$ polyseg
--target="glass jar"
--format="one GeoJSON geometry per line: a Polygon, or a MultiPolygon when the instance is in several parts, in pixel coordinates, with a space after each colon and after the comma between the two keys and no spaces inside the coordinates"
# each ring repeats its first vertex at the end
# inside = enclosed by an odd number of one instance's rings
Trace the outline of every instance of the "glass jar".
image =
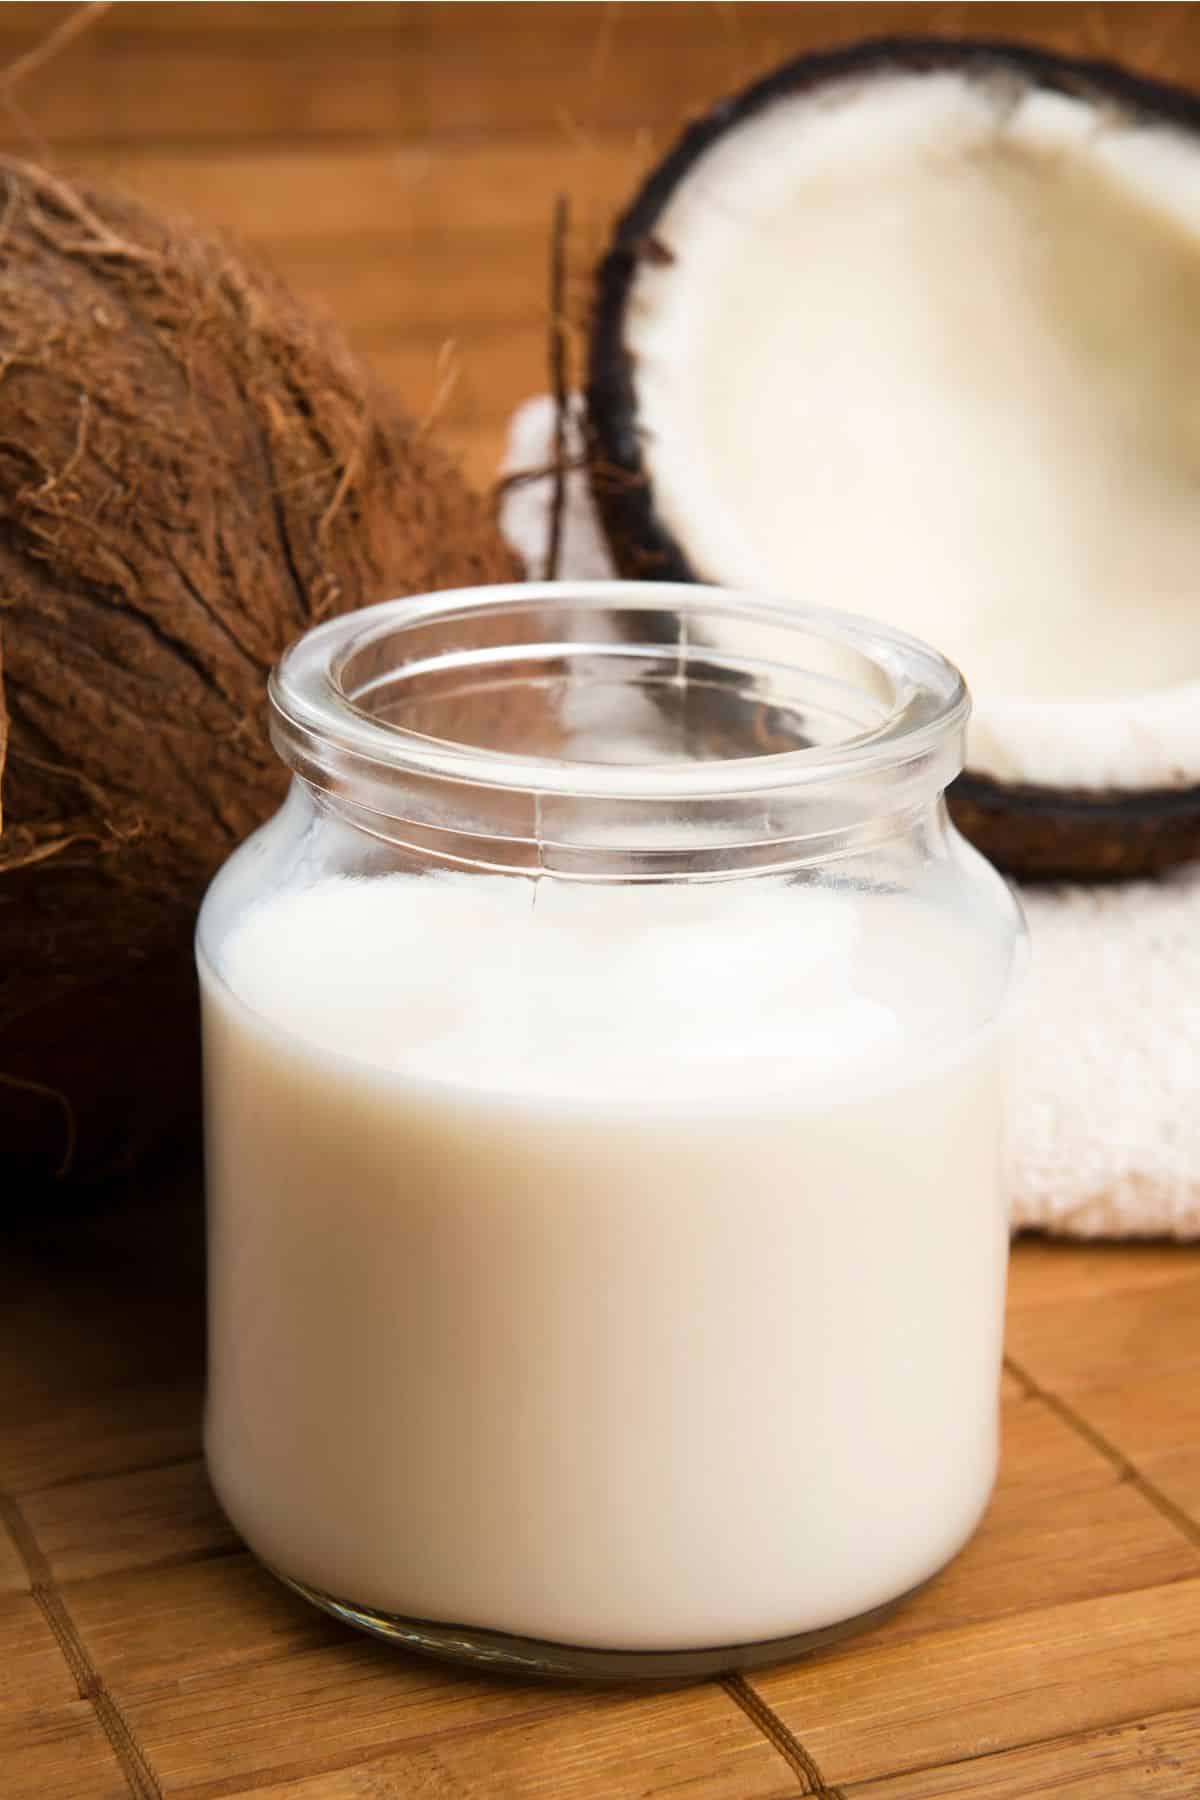
{"type": "Polygon", "coordinates": [[[402,599],[320,626],[286,654],[271,680],[272,736],[294,776],[284,808],[233,856],[210,888],[197,931],[205,1031],[211,1294],[207,1456],[219,1499],[253,1551],[291,1586],[338,1616],[410,1647],[532,1671],[615,1678],[697,1675],[776,1660],[860,1626],[937,1572],[972,1532],[993,1485],[1007,1234],[1000,1140],[1021,918],[1005,884],[950,826],[942,793],[960,766],[968,700],[958,672],[915,639],[836,612],[776,608],[701,586],[533,584],[402,599]]]}

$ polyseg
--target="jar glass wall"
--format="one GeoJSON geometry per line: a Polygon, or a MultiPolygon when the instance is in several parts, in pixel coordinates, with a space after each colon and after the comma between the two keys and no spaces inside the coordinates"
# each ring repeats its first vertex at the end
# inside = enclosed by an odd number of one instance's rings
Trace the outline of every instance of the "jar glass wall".
{"type": "Polygon", "coordinates": [[[317,628],[284,658],[272,681],[273,737],[295,776],[286,806],[229,861],[206,898],[197,938],[205,1027],[211,1314],[207,1449],[216,1492],[254,1552],[305,1594],[366,1628],[430,1650],[559,1674],[672,1676],[753,1665],[849,1630],[934,1574],[972,1531],[993,1484],[1007,1227],[1000,1148],[1020,919],[1006,886],[949,825],[942,792],[960,766],[967,701],[958,673],[924,645],[856,618],[768,606],[706,588],[608,583],[532,585],[400,600],[317,628]]]}

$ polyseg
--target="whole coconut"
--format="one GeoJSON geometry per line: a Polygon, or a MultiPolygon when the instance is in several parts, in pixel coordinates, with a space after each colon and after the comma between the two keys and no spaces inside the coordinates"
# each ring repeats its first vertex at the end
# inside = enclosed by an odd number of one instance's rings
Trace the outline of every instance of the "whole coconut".
{"type": "Polygon", "coordinates": [[[132,1168],[144,1151],[195,1111],[198,1079],[190,937],[199,896],[228,851],[279,804],[287,779],[265,736],[267,670],[287,643],[322,618],[399,593],[509,579],[517,572],[484,504],[467,490],[451,463],[373,383],[333,330],[310,317],[266,270],[249,266],[223,245],[120,199],[82,190],[27,164],[0,160],[0,1157],[10,1197],[28,1190],[29,1177],[106,1177],[132,1168]]]}

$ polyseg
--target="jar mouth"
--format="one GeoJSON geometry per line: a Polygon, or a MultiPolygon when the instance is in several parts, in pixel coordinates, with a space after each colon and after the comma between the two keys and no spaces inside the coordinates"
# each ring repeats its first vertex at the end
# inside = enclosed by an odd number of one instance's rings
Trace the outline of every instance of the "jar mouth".
{"type": "Polygon", "coordinates": [[[271,676],[272,734],[283,758],[319,786],[353,781],[356,767],[377,785],[388,773],[523,795],[675,806],[764,795],[921,768],[926,791],[944,786],[961,767],[962,738],[970,704],[962,676],[944,657],[915,638],[855,615],[776,602],[700,585],[608,581],[512,584],[428,594],[385,602],[315,627],[286,652],[271,676]]]}

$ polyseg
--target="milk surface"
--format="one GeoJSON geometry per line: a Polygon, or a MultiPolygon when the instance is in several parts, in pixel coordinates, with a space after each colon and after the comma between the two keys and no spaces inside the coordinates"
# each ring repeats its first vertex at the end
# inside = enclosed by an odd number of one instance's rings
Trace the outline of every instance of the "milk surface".
{"type": "Polygon", "coordinates": [[[696,1648],[770,1639],[844,1620],[902,1593],[944,1564],[972,1530],[992,1484],[1007,1231],[998,1168],[1006,1041],[1002,1026],[978,1021],[977,954],[945,915],[908,898],[749,881],[628,888],[484,876],[332,878],[259,902],[201,964],[205,1019],[212,1312],[207,1448],[216,1491],[252,1548],[287,1575],[364,1608],[597,1648],[696,1648]]]}

